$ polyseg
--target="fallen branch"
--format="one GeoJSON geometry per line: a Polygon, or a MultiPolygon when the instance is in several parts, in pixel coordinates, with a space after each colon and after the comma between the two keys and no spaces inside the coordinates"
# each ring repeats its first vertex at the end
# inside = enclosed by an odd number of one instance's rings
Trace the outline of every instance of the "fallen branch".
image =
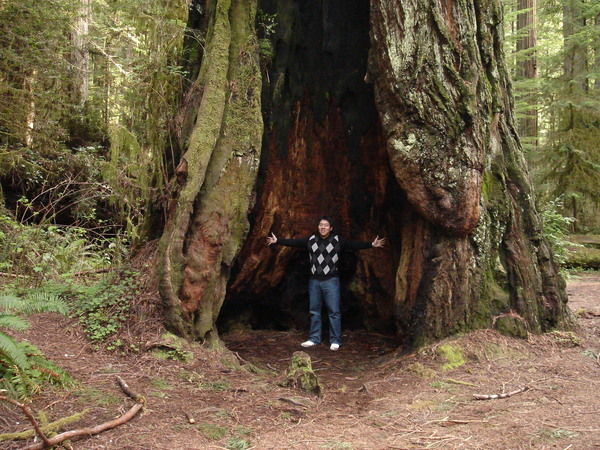
{"type": "Polygon", "coordinates": [[[74,277],[78,277],[83,276],[92,275],[104,273],[108,273],[110,269],[108,268],[103,268],[99,269],[87,270],[77,272],[73,274],[74,277]]]}
{"type": "MultiPolygon", "coordinates": [[[[90,412],[87,408],[86,410],[79,412],[67,417],[64,417],[56,421],[49,423],[40,427],[46,435],[51,434],[55,434],[63,428],[75,422],[79,421],[90,412]]],[[[37,435],[35,429],[30,429],[20,432],[6,433],[0,434],[0,442],[22,440],[27,440],[37,435]]],[[[10,425],[6,421],[7,426],[10,425]]]]}
{"type": "Polygon", "coordinates": [[[281,397],[278,400],[290,403],[295,406],[298,406],[307,409],[314,405],[314,404],[310,399],[298,397],[295,398],[281,397]]]}
{"type": "Polygon", "coordinates": [[[119,376],[116,376],[116,378],[117,382],[125,394],[129,396],[131,398],[138,403],[144,404],[145,402],[146,401],[144,397],[138,394],[134,393],[124,380],[119,376]]]}
{"type": "Polygon", "coordinates": [[[51,447],[52,445],[50,441],[45,434],[41,429],[37,421],[33,416],[29,408],[24,404],[11,399],[3,395],[0,395],[0,400],[2,400],[12,404],[20,408],[24,413],[32,424],[36,432],[40,437],[44,443],[39,444],[47,447],[51,447]]]}
{"type": "Polygon", "coordinates": [[[48,444],[42,443],[33,444],[23,448],[23,450],[32,450],[43,449],[48,446],[56,445],[66,440],[82,436],[91,436],[116,427],[125,423],[132,419],[144,406],[140,403],[136,403],[129,411],[118,418],[93,427],[91,427],[65,432],[57,435],[47,440],[48,444]]]}
{"type": "MultiPolygon", "coordinates": [[[[42,449],[56,445],[66,440],[82,436],[91,436],[116,427],[129,421],[138,414],[145,404],[145,400],[143,396],[134,393],[120,376],[116,376],[117,381],[124,393],[136,401],[129,411],[117,418],[99,425],[61,433],[51,438],[47,438],[40,429],[35,419],[29,412],[28,417],[32,423],[38,435],[42,438],[43,442],[32,444],[23,448],[23,450],[33,450],[42,449]]],[[[9,400],[11,403],[16,404],[15,402],[9,400]]]]}
{"type": "Polygon", "coordinates": [[[14,278],[28,278],[28,276],[15,274],[3,272],[0,272],[0,276],[14,278]]]}
{"type": "Polygon", "coordinates": [[[483,400],[502,399],[507,398],[520,393],[527,391],[529,389],[528,385],[518,389],[514,391],[507,393],[487,395],[481,394],[473,394],[474,398],[478,400],[483,400]]]}

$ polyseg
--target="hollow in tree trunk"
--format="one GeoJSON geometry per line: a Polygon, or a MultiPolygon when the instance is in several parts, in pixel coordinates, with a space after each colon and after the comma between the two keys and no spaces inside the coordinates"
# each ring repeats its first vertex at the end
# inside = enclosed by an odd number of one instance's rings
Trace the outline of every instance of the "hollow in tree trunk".
{"type": "Polygon", "coordinates": [[[370,250],[346,256],[342,272],[345,326],[398,334],[414,345],[466,330],[490,326],[504,313],[518,313],[526,330],[539,332],[568,323],[565,288],[544,236],[515,125],[510,87],[502,52],[500,2],[376,1],[330,1],[260,0],[259,9],[276,17],[277,28],[270,40],[275,53],[263,59],[260,75],[253,44],[254,3],[220,0],[211,7],[206,47],[194,89],[198,117],[188,139],[181,137],[186,149],[177,175],[184,180],[161,242],[160,283],[168,328],[190,338],[217,341],[216,320],[225,328],[243,322],[256,327],[288,328],[302,326],[306,311],[307,256],[299,250],[266,248],[265,237],[271,232],[285,238],[310,234],[323,212],[335,217],[335,229],[348,238],[370,240],[377,234],[387,237],[389,245],[384,250],[370,250]]]}

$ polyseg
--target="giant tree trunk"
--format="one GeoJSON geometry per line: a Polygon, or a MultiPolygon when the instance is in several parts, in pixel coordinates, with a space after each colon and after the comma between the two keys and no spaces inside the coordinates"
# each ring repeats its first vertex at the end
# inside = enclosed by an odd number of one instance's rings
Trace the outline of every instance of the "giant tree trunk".
{"type": "Polygon", "coordinates": [[[510,88],[502,55],[500,2],[446,2],[434,1],[260,0],[259,7],[268,14],[275,14],[278,25],[273,41],[275,54],[263,62],[262,112],[266,120],[254,206],[247,210],[254,166],[248,164],[244,179],[225,194],[212,188],[219,172],[226,178],[228,171],[208,163],[224,138],[241,149],[240,140],[250,132],[256,147],[262,127],[255,102],[245,121],[246,134],[227,133],[220,118],[230,106],[228,91],[249,92],[219,73],[212,46],[228,46],[219,28],[221,23],[234,25],[234,1],[228,15],[223,1],[218,1],[196,88],[201,94],[196,125],[183,158],[188,177],[162,241],[161,292],[167,308],[167,325],[182,334],[198,339],[216,338],[216,319],[225,327],[244,322],[256,327],[288,328],[305,324],[307,267],[305,251],[265,246],[269,231],[286,238],[309,234],[324,212],[335,217],[337,230],[348,238],[370,240],[377,234],[388,237],[388,248],[346,255],[342,275],[345,326],[400,334],[413,344],[474,328],[491,326],[499,315],[516,312],[530,331],[538,332],[560,325],[567,317],[565,289],[544,237],[515,126],[510,88]],[[244,225],[247,212],[251,228],[246,237],[244,225]],[[236,203],[235,214],[230,212],[230,203],[236,203]]]}
{"type": "Polygon", "coordinates": [[[495,2],[428,2],[427,7],[420,2],[379,1],[372,4],[372,48],[369,69],[374,80],[378,107],[386,133],[389,153],[395,175],[414,208],[414,219],[403,231],[402,254],[397,274],[396,295],[399,328],[421,338],[440,337],[454,331],[490,325],[494,316],[509,311],[517,312],[524,318],[530,330],[538,332],[556,326],[566,314],[564,286],[542,233],[541,221],[534,207],[532,189],[514,125],[513,110],[506,69],[501,50],[500,26],[502,19],[500,4],[495,2]]]}
{"type": "Polygon", "coordinates": [[[254,27],[257,1],[237,0],[219,0],[211,3],[211,18],[206,38],[204,58],[195,83],[200,87],[197,118],[177,172],[180,184],[172,216],[167,224],[161,241],[159,270],[160,290],[165,306],[167,328],[188,338],[218,342],[214,324],[224,298],[231,265],[247,232],[247,214],[259,161],[262,121],[260,106],[261,84],[254,27]]]}

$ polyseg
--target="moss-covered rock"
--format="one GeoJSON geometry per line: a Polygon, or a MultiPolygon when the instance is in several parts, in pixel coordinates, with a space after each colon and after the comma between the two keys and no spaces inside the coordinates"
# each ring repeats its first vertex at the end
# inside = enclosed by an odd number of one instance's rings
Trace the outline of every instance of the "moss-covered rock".
{"type": "Polygon", "coordinates": [[[568,253],[565,266],[569,268],[594,269],[596,270],[600,269],[600,236],[596,235],[572,235],[568,238],[575,244],[568,247],[568,253]]]}
{"type": "Polygon", "coordinates": [[[518,338],[527,339],[528,333],[527,325],[524,319],[516,315],[507,314],[496,318],[494,323],[494,327],[501,333],[505,335],[518,338]]]}

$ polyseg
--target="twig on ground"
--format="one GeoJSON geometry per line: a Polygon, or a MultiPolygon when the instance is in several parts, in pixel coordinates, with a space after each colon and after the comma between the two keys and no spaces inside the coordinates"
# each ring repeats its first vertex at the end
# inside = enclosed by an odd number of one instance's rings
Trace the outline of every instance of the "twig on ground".
{"type": "Polygon", "coordinates": [[[542,422],[544,426],[545,425],[555,428],[561,429],[573,432],[591,432],[595,433],[596,432],[600,432],[600,428],[592,429],[580,429],[567,427],[554,424],[547,422],[542,422]]]}
{"type": "Polygon", "coordinates": [[[3,395],[0,395],[0,400],[2,400],[12,404],[20,408],[28,418],[35,430],[38,435],[42,440],[44,442],[39,444],[49,448],[53,445],[42,430],[28,407],[24,404],[11,399],[3,395]]]}
{"type": "Polygon", "coordinates": [[[528,385],[518,389],[514,391],[508,393],[496,394],[487,395],[483,394],[473,394],[474,398],[478,400],[483,400],[502,399],[507,398],[520,393],[527,391],[529,389],[528,385]]]}
{"type": "Polygon", "coordinates": [[[43,442],[32,444],[23,448],[23,450],[33,450],[42,449],[56,445],[66,440],[82,436],[91,436],[116,427],[129,421],[138,414],[143,407],[145,403],[144,397],[133,392],[120,376],[116,376],[117,381],[124,393],[137,402],[127,412],[116,419],[106,422],[96,426],[64,432],[50,438],[46,437],[28,408],[24,405],[0,395],[0,399],[7,401],[21,408],[25,413],[43,442]]]}
{"type": "Polygon", "coordinates": [[[480,423],[489,423],[489,421],[488,420],[466,419],[450,419],[447,418],[437,421],[443,424],[445,423],[448,424],[461,424],[480,423]]]}
{"type": "Polygon", "coordinates": [[[48,439],[49,444],[47,445],[44,443],[33,444],[23,448],[23,450],[36,450],[45,448],[47,446],[54,446],[66,440],[82,436],[88,436],[95,435],[123,424],[131,420],[143,407],[143,403],[136,403],[129,411],[118,418],[93,427],[91,427],[75,430],[65,432],[48,439]]]}

